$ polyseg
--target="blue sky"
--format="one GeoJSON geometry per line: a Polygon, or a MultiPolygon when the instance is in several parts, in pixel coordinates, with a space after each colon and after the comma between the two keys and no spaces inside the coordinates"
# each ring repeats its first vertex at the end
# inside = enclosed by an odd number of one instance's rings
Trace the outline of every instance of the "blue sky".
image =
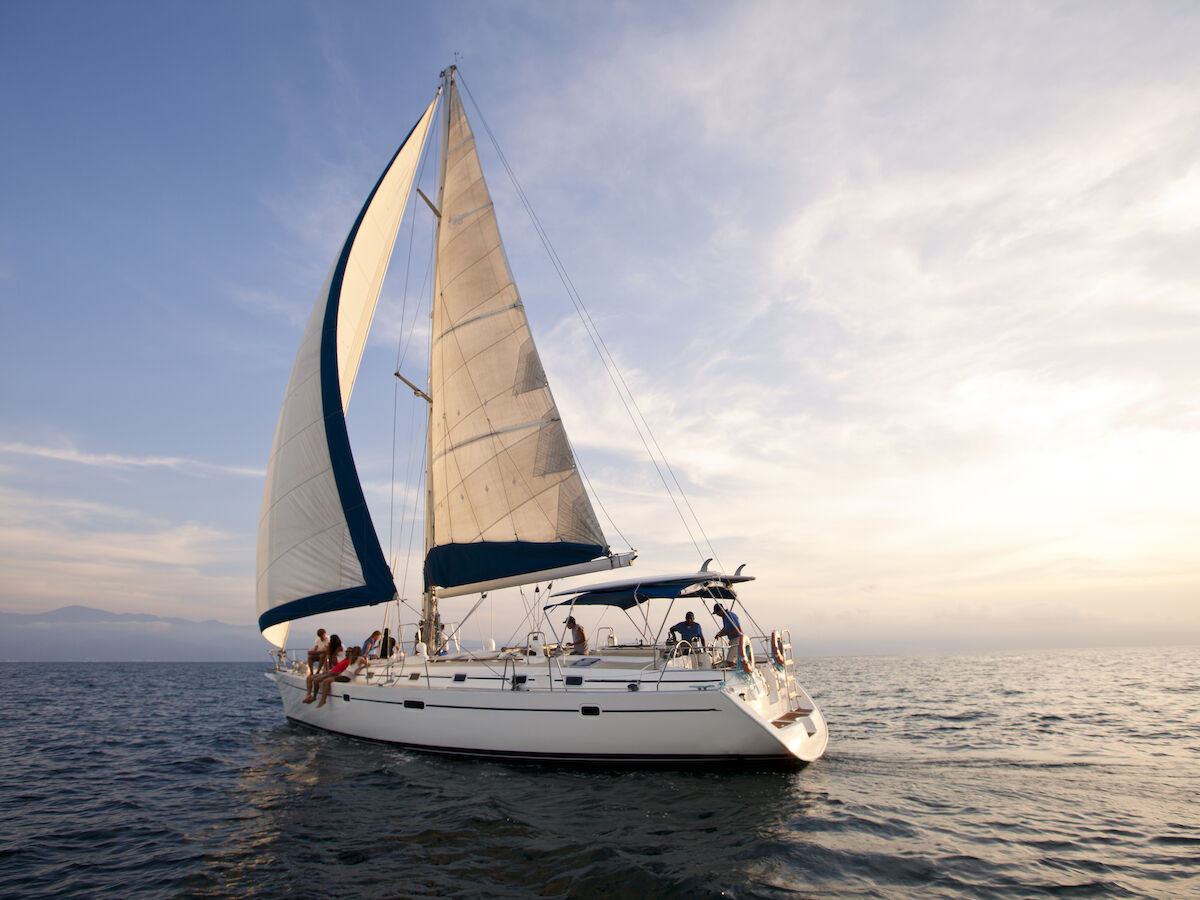
{"type": "MultiPolygon", "coordinates": [[[[433,94],[438,72],[459,52],[463,75],[631,383],[727,568],[744,561],[761,579],[743,593],[762,622],[790,625],[806,649],[842,652],[1200,641],[1200,355],[1200,100],[1200,12],[1192,4],[412,3],[46,3],[0,4],[0,311],[0,608],[27,613],[79,602],[112,610],[250,623],[254,617],[254,550],[262,481],[278,409],[300,332],[335,251],[382,166],[433,94]]],[[[509,252],[559,404],[581,460],[646,571],[676,571],[699,562],[634,441],[508,185],[490,173],[509,252]]],[[[395,264],[351,409],[351,436],[381,533],[386,534],[393,362],[401,288],[395,264]]]]}

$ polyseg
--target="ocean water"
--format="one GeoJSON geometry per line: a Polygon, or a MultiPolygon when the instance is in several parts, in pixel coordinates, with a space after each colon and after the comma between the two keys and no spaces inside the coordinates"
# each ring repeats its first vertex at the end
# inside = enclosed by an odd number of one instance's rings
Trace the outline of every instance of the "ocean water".
{"type": "Polygon", "coordinates": [[[69,664],[0,666],[6,687],[0,701],[0,897],[609,897],[1200,897],[1200,647],[954,656],[823,658],[799,660],[800,675],[831,722],[831,745],[825,758],[803,769],[594,770],[446,760],[312,731],[286,722],[263,664],[69,664]]]}

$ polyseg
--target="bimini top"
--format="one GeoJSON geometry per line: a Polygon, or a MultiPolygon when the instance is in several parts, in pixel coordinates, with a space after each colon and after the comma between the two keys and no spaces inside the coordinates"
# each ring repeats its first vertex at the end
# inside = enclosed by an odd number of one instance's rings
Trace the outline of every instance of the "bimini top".
{"type": "Polygon", "coordinates": [[[595,605],[614,606],[626,610],[650,599],[671,599],[682,596],[721,600],[737,599],[730,585],[753,580],[755,576],[702,571],[696,573],[647,577],[640,579],[629,579],[553,592],[552,597],[571,596],[569,599],[546,605],[546,610],[563,605],[595,605]]]}

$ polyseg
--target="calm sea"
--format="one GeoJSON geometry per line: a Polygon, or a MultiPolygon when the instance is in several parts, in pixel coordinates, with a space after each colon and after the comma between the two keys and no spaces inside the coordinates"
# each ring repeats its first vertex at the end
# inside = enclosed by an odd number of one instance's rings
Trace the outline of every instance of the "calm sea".
{"type": "Polygon", "coordinates": [[[1200,648],[1023,653],[1011,655],[833,658],[800,661],[802,677],[832,723],[828,756],[801,771],[731,770],[596,771],[443,760],[307,730],[284,721],[274,687],[254,664],[72,664],[0,666],[6,688],[0,697],[0,896],[11,897],[602,897],[1200,897],[1200,648]]]}

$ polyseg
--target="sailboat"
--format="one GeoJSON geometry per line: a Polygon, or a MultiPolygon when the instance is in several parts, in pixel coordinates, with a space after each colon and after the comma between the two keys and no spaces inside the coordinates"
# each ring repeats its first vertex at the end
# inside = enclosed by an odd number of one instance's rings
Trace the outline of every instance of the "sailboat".
{"type": "Polygon", "coordinates": [[[257,622],[277,661],[271,672],[288,719],[318,729],[432,753],[520,760],[633,764],[756,761],[810,762],[823,755],[828,739],[825,719],[796,676],[789,631],[752,634],[751,618],[734,590],[753,576],[716,571],[708,561],[695,573],[625,578],[564,588],[561,580],[628,567],[637,553],[611,550],[578,469],[507,262],[490,196],[460,93],[456,67],[443,71],[435,96],[379,177],[332,265],[301,339],[279,417],[266,479],[257,550],[257,622]],[[382,654],[333,683],[327,703],[307,703],[308,654],[286,650],[290,624],[298,619],[376,604],[400,604],[396,583],[371,517],[350,448],[346,413],[384,277],[425,147],[440,115],[440,163],[435,200],[416,190],[433,214],[436,231],[429,376],[424,388],[399,376],[428,407],[425,488],[425,545],[421,615],[399,642],[385,634],[382,654]],[[455,628],[448,642],[438,602],[530,585],[543,605],[528,632],[509,646],[463,649],[455,628]],[[660,639],[668,616],[684,607],[728,611],[746,625],[718,641],[660,639]],[[559,623],[600,610],[623,612],[633,632],[619,635],[612,625],[595,628],[586,648],[559,623]]]}

